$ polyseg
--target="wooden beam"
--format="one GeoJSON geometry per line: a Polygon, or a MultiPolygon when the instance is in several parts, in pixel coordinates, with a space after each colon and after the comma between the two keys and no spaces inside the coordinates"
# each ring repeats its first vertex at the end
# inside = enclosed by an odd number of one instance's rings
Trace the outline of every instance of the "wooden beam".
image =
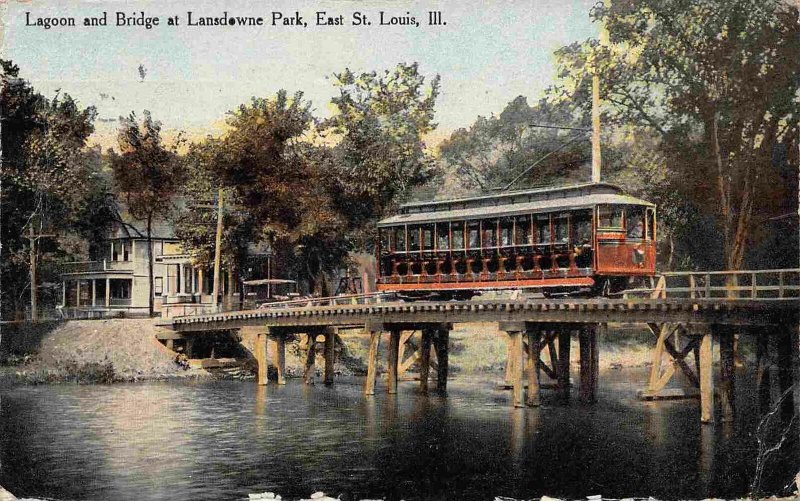
{"type": "Polygon", "coordinates": [[[595,401],[597,378],[595,371],[597,352],[596,334],[595,327],[591,325],[585,325],[580,329],[579,334],[580,368],[580,382],[579,397],[581,402],[586,403],[591,403],[595,401]]]}
{"type": "Polygon", "coordinates": [[[714,422],[714,388],[713,365],[713,357],[712,336],[710,332],[706,332],[702,334],[700,346],[700,372],[699,376],[700,382],[701,404],[701,422],[705,424],[710,424],[714,422]]]}
{"type": "Polygon", "coordinates": [[[282,335],[278,335],[274,337],[273,346],[273,350],[274,356],[273,360],[277,373],[277,384],[282,385],[286,384],[285,377],[286,361],[285,352],[286,338],[282,335]]]}
{"type": "Polygon", "coordinates": [[[528,390],[526,404],[529,406],[536,407],[540,405],[539,365],[540,361],[541,341],[541,331],[534,327],[528,329],[526,333],[528,339],[526,368],[528,375],[528,390]]]}
{"type": "Polygon", "coordinates": [[[437,371],[437,391],[441,392],[445,392],[447,387],[447,381],[449,370],[449,326],[438,328],[435,333],[434,342],[438,364],[437,371]]]}
{"type": "Polygon", "coordinates": [[[367,364],[368,362],[367,378],[365,383],[364,394],[367,395],[374,395],[375,382],[377,373],[377,358],[380,340],[382,332],[378,331],[369,331],[370,338],[368,356],[367,364]]]}
{"type": "MultiPolygon", "coordinates": [[[[797,352],[797,348],[793,345],[797,343],[797,326],[789,324],[782,327],[777,336],[777,355],[778,377],[780,388],[780,396],[790,390],[794,381],[793,372],[793,357],[797,352]]],[[[792,391],[784,399],[781,408],[781,413],[784,420],[787,421],[794,415],[794,396],[792,391]]]]}
{"type": "Polygon", "coordinates": [[[335,338],[337,330],[333,327],[326,329],[325,333],[324,350],[325,359],[324,376],[324,384],[329,385],[333,384],[334,380],[335,358],[335,338]]]}
{"type": "Polygon", "coordinates": [[[756,341],[757,345],[756,354],[756,381],[759,397],[759,406],[762,412],[767,412],[771,405],[771,373],[770,369],[772,364],[769,352],[769,338],[766,332],[759,330],[761,332],[756,332],[756,341]]]}
{"type": "Polygon", "coordinates": [[[255,349],[255,354],[258,365],[257,382],[258,385],[266,385],[268,376],[267,346],[268,332],[259,332],[257,335],[255,349]]]}
{"type": "Polygon", "coordinates": [[[388,369],[387,378],[387,390],[389,394],[396,394],[398,389],[398,360],[401,331],[394,329],[390,331],[390,337],[389,348],[387,352],[387,365],[388,369]]]}
{"type": "Polygon", "coordinates": [[[305,384],[313,384],[314,380],[316,349],[316,338],[317,334],[315,331],[307,334],[307,349],[305,365],[303,375],[303,380],[305,384]]]}
{"type": "Polygon", "coordinates": [[[523,372],[523,353],[522,332],[518,331],[508,331],[509,338],[511,339],[511,350],[508,356],[514,361],[511,363],[512,369],[511,377],[513,388],[513,395],[512,402],[514,407],[524,407],[523,395],[524,391],[523,372]]]}
{"type": "Polygon", "coordinates": [[[722,420],[728,422],[733,421],[735,413],[735,357],[734,334],[729,328],[717,327],[720,353],[720,401],[722,413],[722,420]]]}
{"type": "Polygon", "coordinates": [[[561,325],[558,334],[558,378],[559,388],[563,399],[568,401],[570,394],[570,359],[571,337],[571,326],[561,325]]]}
{"type": "Polygon", "coordinates": [[[419,373],[420,377],[420,390],[423,394],[427,394],[429,387],[429,381],[431,357],[431,350],[433,331],[430,329],[423,329],[421,335],[421,341],[419,353],[419,365],[420,369],[419,373]]]}

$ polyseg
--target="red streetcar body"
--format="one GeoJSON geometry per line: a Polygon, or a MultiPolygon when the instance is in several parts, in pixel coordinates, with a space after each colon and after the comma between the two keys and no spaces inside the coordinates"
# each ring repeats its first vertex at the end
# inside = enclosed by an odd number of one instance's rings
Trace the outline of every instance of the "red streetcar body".
{"type": "Polygon", "coordinates": [[[488,289],[581,289],[634,276],[649,276],[655,274],[655,205],[624,194],[620,188],[604,183],[520,191],[462,199],[405,204],[398,214],[379,222],[377,290],[424,294],[451,291],[455,294],[488,289]]]}

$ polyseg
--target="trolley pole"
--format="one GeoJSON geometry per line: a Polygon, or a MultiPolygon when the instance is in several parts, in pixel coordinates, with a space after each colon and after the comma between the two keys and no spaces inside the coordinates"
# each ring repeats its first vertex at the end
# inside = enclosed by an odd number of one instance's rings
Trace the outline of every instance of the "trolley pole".
{"type": "Polygon", "coordinates": [[[218,203],[217,220],[215,242],[214,272],[213,275],[213,299],[212,306],[217,311],[219,304],[220,278],[221,244],[222,233],[223,203],[223,190],[221,187],[218,191],[218,203]]]}

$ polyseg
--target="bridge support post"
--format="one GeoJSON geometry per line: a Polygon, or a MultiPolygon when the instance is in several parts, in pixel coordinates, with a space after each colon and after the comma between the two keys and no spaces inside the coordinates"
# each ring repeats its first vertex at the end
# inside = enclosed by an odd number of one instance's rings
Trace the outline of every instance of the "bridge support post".
{"type": "Polygon", "coordinates": [[[337,332],[337,328],[329,327],[325,331],[324,352],[325,356],[324,379],[324,385],[332,385],[334,381],[335,357],[335,340],[337,332]]]}
{"type": "Polygon", "coordinates": [[[367,378],[365,383],[364,394],[367,395],[374,395],[375,384],[377,373],[377,358],[380,340],[382,334],[382,330],[375,330],[369,326],[366,326],[370,336],[368,355],[368,359],[367,378]]]}
{"type": "Polygon", "coordinates": [[[762,413],[767,412],[771,405],[771,388],[772,384],[771,369],[772,363],[769,351],[769,334],[766,329],[760,328],[755,330],[756,341],[757,345],[756,352],[756,362],[757,370],[756,377],[759,399],[759,407],[762,413]]]}
{"type": "Polygon", "coordinates": [[[559,326],[558,339],[558,377],[557,381],[559,391],[563,400],[568,400],[570,395],[570,361],[571,333],[570,326],[559,326]]]}
{"type": "Polygon", "coordinates": [[[392,328],[390,332],[390,339],[387,354],[388,359],[387,362],[388,371],[387,376],[387,390],[389,394],[396,394],[398,387],[398,372],[399,348],[401,333],[400,329],[392,328]]]}
{"type": "Polygon", "coordinates": [[[284,334],[277,334],[273,340],[273,362],[276,368],[277,376],[277,385],[283,385],[286,383],[285,378],[285,349],[286,339],[284,334]]]}
{"type": "Polygon", "coordinates": [[[523,371],[523,356],[524,358],[522,333],[520,330],[508,331],[511,341],[511,350],[510,357],[513,362],[511,364],[512,367],[513,401],[513,407],[524,407],[523,396],[524,392],[523,371]]]}
{"type": "Polygon", "coordinates": [[[542,334],[538,326],[529,326],[526,330],[528,341],[526,367],[528,379],[528,390],[526,402],[527,406],[536,407],[540,405],[540,381],[539,383],[541,342],[542,334]]]}
{"type": "Polygon", "coordinates": [[[701,337],[699,353],[700,365],[699,377],[700,383],[701,409],[701,422],[705,424],[710,424],[714,423],[714,388],[713,365],[713,346],[711,333],[707,331],[703,333],[701,337]]]}
{"type": "Polygon", "coordinates": [[[255,354],[258,366],[257,379],[257,385],[267,385],[268,365],[267,347],[268,335],[268,329],[264,332],[259,332],[256,337],[255,354]]]}
{"type": "Polygon", "coordinates": [[[598,367],[597,330],[595,326],[587,324],[582,327],[579,332],[580,372],[580,384],[579,397],[581,402],[586,403],[592,403],[596,401],[596,392],[598,376],[598,367]]]}
{"type": "Polygon", "coordinates": [[[790,324],[782,327],[777,337],[778,359],[778,376],[781,396],[788,392],[784,398],[781,407],[781,415],[786,422],[793,416],[795,409],[794,395],[791,389],[794,382],[793,371],[793,358],[797,357],[797,331],[794,325],[790,324]]]}
{"type": "Polygon", "coordinates": [[[449,370],[449,337],[450,325],[438,327],[435,332],[434,343],[438,365],[437,368],[437,391],[441,393],[446,392],[447,386],[447,381],[449,370]]]}
{"type": "Polygon", "coordinates": [[[420,390],[422,394],[427,394],[429,389],[430,363],[431,358],[432,336],[433,332],[432,329],[426,328],[421,331],[420,355],[419,362],[420,390]]]}
{"type": "Polygon", "coordinates": [[[722,414],[722,420],[726,422],[734,421],[735,411],[735,355],[734,334],[731,328],[727,327],[717,327],[720,353],[720,402],[722,414]]]}
{"type": "Polygon", "coordinates": [[[317,331],[312,331],[307,334],[307,350],[303,378],[304,384],[312,384],[314,380],[316,349],[316,343],[317,331]]]}

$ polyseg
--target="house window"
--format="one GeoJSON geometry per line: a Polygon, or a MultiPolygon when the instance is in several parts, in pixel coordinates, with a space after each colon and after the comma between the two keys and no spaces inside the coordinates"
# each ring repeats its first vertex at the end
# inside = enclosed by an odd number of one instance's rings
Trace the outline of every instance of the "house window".
{"type": "Polygon", "coordinates": [[[111,244],[111,257],[112,261],[118,261],[118,253],[119,247],[118,243],[112,241],[111,244]]]}
{"type": "Polygon", "coordinates": [[[154,277],[154,294],[157,295],[162,295],[163,293],[163,278],[161,277],[154,277]]]}
{"type": "Polygon", "coordinates": [[[132,245],[130,241],[126,241],[122,242],[122,261],[126,262],[131,260],[130,259],[131,249],[132,245]]]}

